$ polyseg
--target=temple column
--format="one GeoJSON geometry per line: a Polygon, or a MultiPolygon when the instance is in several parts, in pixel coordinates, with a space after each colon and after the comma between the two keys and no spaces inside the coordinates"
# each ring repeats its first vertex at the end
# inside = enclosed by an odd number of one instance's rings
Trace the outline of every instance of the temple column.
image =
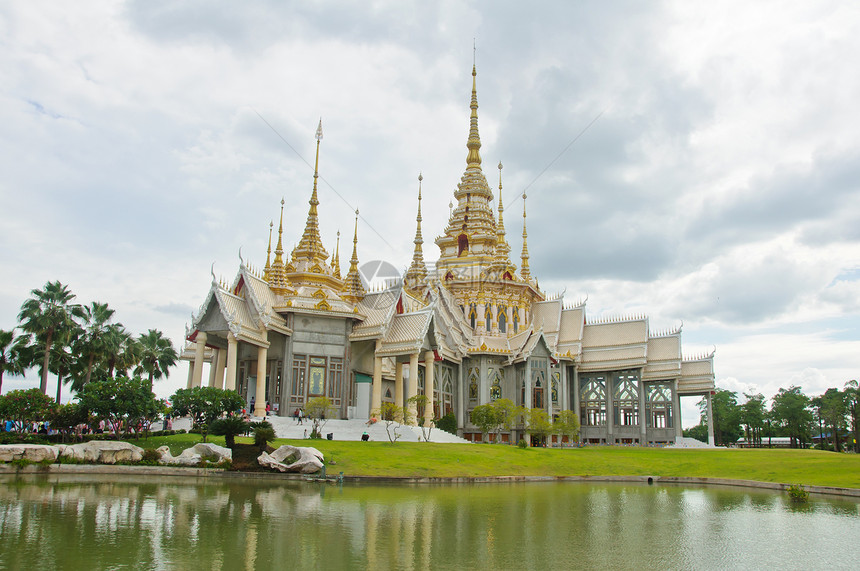
{"type": "Polygon", "coordinates": [[[403,369],[404,363],[398,361],[395,366],[395,404],[397,407],[401,407],[405,406],[404,393],[404,388],[403,369]]]}
{"type": "MultiPolygon", "coordinates": [[[[257,364],[257,372],[256,387],[254,416],[259,417],[265,417],[266,413],[266,395],[267,357],[267,346],[258,347],[257,364]]],[[[264,334],[267,342],[268,333],[267,331],[264,334]]]]}
{"type": "Polygon", "coordinates": [[[193,375],[194,369],[194,361],[190,361],[189,364],[186,389],[190,389],[192,386],[193,375]]]}
{"type": "Polygon", "coordinates": [[[706,395],[707,408],[708,422],[707,420],[708,428],[708,442],[709,446],[715,446],[714,426],[714,422],[712,400],[712,395],[710,391],[706,395]]]}
{"type": "MultiPolygon", "coordinates": [[[[376,413],[380,411],[382,403],[382,357],[375,353],[374,358],[374,363],[372,387],[371,398],[371,417],[375,411],[376,413]]],[[[375,347],[378,352],[380,343],[378,340],[375,347]]]]}
{"type": "Polygon", "coordinates": [[[218,349],[218,371],[216,379],[216,386],[221,389],[225,388],[224,387],[225,379],[226,365],[227,351],[224,349],[218,349]]]}
{"type": "Polygon", "coordinates": [[[418,364],[419,354],[417,352],[410,355],[409,370],[409,380],[406,394],[408,415],[411,420],[408,424],[413,425],[417,425],[417,406],[415,402],[416,401],[408,402],[409,399],[417,395],[418,389],[418,364]]]}
{"type": "Polygon", "coordinates": [[[614,445],[614,413],[613,398],[615,394],[614,389],[614,383],[613,374],[606,374],[606,414],[607,412],[606,424],[607,444],[614,445]]]}
{"type": "Polygon", "coordinates": [[[228,343],[225,377],[225,388],[228,390],[236,390],[237,354],[238,356],[238,342],[232,333],[228,333],[227,337],[228,343]]]}
{"type": "Polygon", "coordinates": [[[646,394],[644,381],[641,378],[641,372],[638,384],[639,386],[639,415],[640,437],[640,446],[644,446],[647,445],[647,420],[645,404],[646,400],[646,394]]]}
{"type": "Polygon", "coordinates": [[[202,382],[202,370],[204,361],[205,347],[207,339],[207,334],[199,330],[196,337],[196,344],[192,378],[191,387],[200,387],[202,382]]]}
{"type": "Polygon", "coordinates": [[[431,427],[435,413],[435,404],[434,399],[435,385],[435,355],[433,351],[428,351],[424,353],[425,369],[425,396],[428,397],[425,405],[424,416],[424,426],[428,428],[431,427]]]}
{"type": "Polygon", "coordinates": [[[220,349],[214,349],[214,354],[211,362],[210,363],[210,367],[208,385],[210,387],[215,387],[216,383],[217,373],[220,366],[219,362],[220,356],[220,349]]]}
{"type": "Polygon", "coordinates": [[[673,410],[672,419],[676,440],[682,437],[682,424],[680,404],[680,396],[678,390],[679,381],[676,378],[673,384],[673,410]]]}

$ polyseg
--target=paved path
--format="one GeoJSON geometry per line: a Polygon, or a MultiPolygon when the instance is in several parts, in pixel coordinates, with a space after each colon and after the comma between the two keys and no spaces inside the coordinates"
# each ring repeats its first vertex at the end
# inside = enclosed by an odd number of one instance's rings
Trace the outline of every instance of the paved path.
{"type": "MultiPolygon", "coordinates": [[[[321,430],[324,437],[331,432],[333,440],[341,440],[360,441],[364,431],[368,433],[370,441],[389,441],[384,422],[380,421],[368,427],[366,420],[355,420],[326,420],[321,430]]],[[[267,420],[273,425],[278,438],[297,439],[304,439],[311,430],[311,422],[306,418],[300,426],[292,417],[268,416],[267,420]]],[[[413,442],[424,441],[424,436],[420,427],[402,425],[394,423],[390,429],[395,430],[400,434],[399,440],[405,442],[413,442]]],[[[470,443],[469,441],[438,429],[434,428],[429,433],[429,442],[470,443]]],[[[190,429],[190,419],[187,417],[174,420],[174,429],[190,429]]]]}

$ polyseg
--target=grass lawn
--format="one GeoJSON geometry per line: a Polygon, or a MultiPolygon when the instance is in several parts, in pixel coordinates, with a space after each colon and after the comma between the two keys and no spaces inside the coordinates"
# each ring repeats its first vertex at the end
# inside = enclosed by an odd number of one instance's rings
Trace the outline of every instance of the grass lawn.
{"type": "MultiPolygon", "coordinates": [[[[521,449],[508,445],[364,442],[319,440],[311,441],[279,440],[272,443],[274,447],[287,443],[299,446],[314,446],[324,454],[327,462],[336,461],[328,469],[330,475],[341,471],[351,476],[428,477],[640,475],[723,478],[855,488],[860,488],[860,455],[808,450],[774,449],[669,449],[629,447],[595,447],[568,449],[537,448],[521,449]]],[[[168,445],[174,455],[202,440],[199,434],[184,434],[132,442],[147,449],[168,445]]],[[[224,437],[209,437],[208,441],[224,446],[224,437]]],[[[237,438],[237,443],[252,443],[251,438],[237,438]]]]}

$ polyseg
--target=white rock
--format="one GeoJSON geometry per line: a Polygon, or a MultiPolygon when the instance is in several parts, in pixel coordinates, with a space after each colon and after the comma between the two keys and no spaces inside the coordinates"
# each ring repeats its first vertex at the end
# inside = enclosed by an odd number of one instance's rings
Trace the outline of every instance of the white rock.
{"type": "Polygon", "coordinates": [[[217,463],[223,460],[228,460],[232,461],[232,450],[210,443],[197,443],[193,447],[183,450],[179,456],[171,456],[168,446],[162,446],[157,449],[161,456],[161,463],[168,464],[194,466],[198,464],[203,460],[209,460],[217,463]]]}
{"type": "Polygon", "coordinates": [[[323,468],[324,456],[320,451],[312,447],[296,447],[288,445],[282,445],[271,454],[264,452],[258,457],[258,463],[262,466],[278,470],[283,472],[315,473],[323,468]],[[290,464],[285,464],[284,461],[295,457],[295,461],[290,464]]]}
{"type": "Polygon", "coordinates": [[[18,459],[24,459],[36,462],[47,460],[55,461],[57,457],[57,451],[54,446],[33,444],[12,444],[10,445],[0,445],[0,461],[7,462],[18,459]]]}
{"type": "Polygon", "coordinates": [[[126,442],[108,441],[93,441],[72,445],[57,445],[61,457],[68,457],[87,462],[109,464],[114,464],[118,462],[137,462],[142,459],[143,449],[139,447],[126,442]]]}

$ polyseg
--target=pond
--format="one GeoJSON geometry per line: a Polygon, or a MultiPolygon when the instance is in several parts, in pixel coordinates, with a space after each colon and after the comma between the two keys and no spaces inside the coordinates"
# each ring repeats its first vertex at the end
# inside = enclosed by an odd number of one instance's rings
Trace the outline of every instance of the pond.
{"type": "Polygon", "coordinates": [[[360,569],[550,569],[565,568],[664,569],[767,568],[826,569],[855,568],[860,558],[860,501],[814,497],[807,505],[793,505],[784,494],[739,488],[697,487],[634,484],[534,483],[436,486],[379,486],[223,478],[205,479],[31,475],[3,478],[0,494],[0,569],[360,569]]]}

